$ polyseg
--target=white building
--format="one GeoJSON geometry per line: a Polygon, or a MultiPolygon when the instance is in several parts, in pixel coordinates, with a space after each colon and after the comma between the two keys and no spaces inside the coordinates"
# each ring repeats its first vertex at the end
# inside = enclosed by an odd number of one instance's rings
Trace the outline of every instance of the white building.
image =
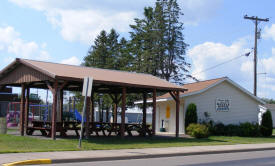
{"type": "MultiPolygon", "coordinates": [[[[183,87],[189,90],[188,91],[180,94],[181,104],[180,103],[179,122],[179,131],[181,134],[185,133],[184,128],[184,124],[185,114],[187,107],[190,103],[196,104],[197,108],[198,119],[202,121],[207,119],[207,118],[212,120],[215,122],[221,122],[224,124],[238,124],[242,122],[258,122],[259,105],[264,105],[264,102],[239,85],[226,77],[198,82],[194,83],[186,84],[183,87]]],[[[156,127],[156,132],[160,132],[160,128],[163,126],[168,133],[175,133],[175,102],[168,92],[167,94],[157,97],[156,127]]]]}

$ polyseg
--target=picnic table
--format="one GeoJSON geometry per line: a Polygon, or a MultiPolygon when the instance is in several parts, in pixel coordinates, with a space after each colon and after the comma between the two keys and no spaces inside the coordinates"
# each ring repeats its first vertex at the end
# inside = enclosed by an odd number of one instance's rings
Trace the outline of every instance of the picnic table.
{"type": "MultiPolygon", "coordinates": [[[[121,123],[116,123],[96,122],[91,122],[90,124],[89,122],[89,127],[90,133],[96,132],[94,133],[98,136],[102,135],[105,136],[110,136],[113,134],[118,136],[121,135],[120,129],[121,127],[121,123]]],[[[50,136],[51,134],[51,122],[49,121],[31,121],[32,125],[27,128],[27,133],[28,135],[32,135],[34,131],[38,131],[37,130],[41,132],[43,136],[50,136]]],[[[70,130],[76,131],[75,132],[78,137],[79,135],[80,126],[79,128],[80,123],[75,121],[66,121],[62,122],[56,122],[56,132],[60,132],[61,136],[67,136],[67,131],[70,130]]],[[[144,135],[152,136],[152,130],[150,127],[150,125],[146,125],[144,130],[142,124],[138,124],[126,123],[125,126],[125,131],[129,136],[133,136],[134,131],[141,135],[146,136],[144,135]]]]}
{"type": "MultiPolygon", "coordinates": [[[[122,123],[112,123],[96,122],[91,123],[90,132],[95,132],[97,136],[101,135],[99,134],[101,131],[104,136],[109,136],[113,134],[115,134],[118,136],[122,133],[120,132],[121,124],[122,123]]],[[[150,125],[146,125],[145,127],[145,131],[144,129],[143,131],[142,124],[136,124],[126,123],[125,126],[125,131],[129,136],[133,136],[133,133],[131,132],[135,131],[139,133],[139,135],[147,135],[152,136],[152,130],[150,129],[150,125]]]]}
{"type": "MultiPolygon", "coordinates": [[[[31,126],[27,128],[27,135],[32,135],[34,131],[38,130],[39,131],[40,131],[43,136],[50,136],[51,134],[51,126],[52,122],[48,121],[42,121],[36,120],[38,121],[32,121],[31,124],[32,124],[31,126]]],[[[78,130],[80,129],[76,126],[80,123],[74,122],[56,122],[56,131],[61,133],[61,136],[67,136],[66,132],[69,130],[74,130],[79,137],[79,135],[78,130]]]]}

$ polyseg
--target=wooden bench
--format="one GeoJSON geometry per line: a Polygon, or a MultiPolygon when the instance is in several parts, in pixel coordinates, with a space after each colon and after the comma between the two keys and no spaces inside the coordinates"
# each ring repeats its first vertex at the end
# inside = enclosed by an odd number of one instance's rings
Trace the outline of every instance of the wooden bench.
{"type": "Polygon", "coordinates": [[[38,127],[28,127],[27,130],[27,135],[32,135],[35,130],[39,130],[42,134],[44,136],[48,136],[48,134],[49,133],[51,129],[50,128],[38,127]],[[46,132],[48,131],[48,133],[46,132]]]}

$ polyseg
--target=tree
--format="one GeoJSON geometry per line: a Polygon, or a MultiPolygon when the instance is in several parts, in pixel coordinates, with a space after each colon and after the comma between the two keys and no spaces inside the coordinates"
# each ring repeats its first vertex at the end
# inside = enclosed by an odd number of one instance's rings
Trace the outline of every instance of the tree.
{"type": "MultiPolygon", "coordinates": [[[[128,41],[124,38],[122,37],[119,41],[119,34],[113,29],[112,28],[108,34],[105,30],[102,30],[95,40],[88,54],[84,59],[84,63],[83,64],[84,66],[102,68],[107,69],[120,70],[131,71],[133,70],[132,65],[134,57],[129,53],[129,48],[130,46],[128,41]]],[[[100,98],[98,94],[96,94],[94,99],[98,105],[100,104],[100,107],[105,110],[109,110],[111,107],[111,103],[112,105],[111,99],[109,95],[102,95],[103,100],[103,103],[99,102],[99,98],[100,98]]],[[[129,101],[131,102],[129,103],[133,103],[133,99],[129,101]]]]}
{"type": "MultiPolygon", "coordinates": [[[[118,62],[117,57],[119,57],[119,48],[122,47],[119,43],[118,40],[119,35],[118,34],[114,29],[111,29],[110,33],[108,35],[105,30],[102,30],[95,40],[93,46],[92,44],[91,49],[88,53],[88,55],[84,58],[84,62],[83,64],[84,66],[101,68],[108,69],[120,69],[117,62],[118,62]]],[[[103,95],[102,97],[103,99],[103,104],[102,102],[100,106],[101,106],[102,110],[104,109],[108,111],[111,107],[111,102],[112,104],[110,97],[107,95],[103,95]]],[[[98,107],[100,103],[99,100],[99,96],[100,95],[96,94],[94,100],[97,101],[97,102],[98,107]]]]}
{"type": "Polygon", "coordinates": [[[266,98],[262,98],[262,100],[268,104],[275,104],[275,100],[266,98]]]}
{"type": "Polygon", "coordinates": [[[185,57],[184,56],[187,45],[184,41],[184,37],[182,32],[184,28],[183,27],[183,23],[179,21],[181,16],[183,15],[179,6],[177,2],[177,0],[158,0],[156,4],[163,14],[163,18],[162,19],[160,15],[160,20],[161,27],[165,27],[164,26],[161,22],[165,21],[166,26],[163,31],[164,33],[165,49],[165,53],[161,67],[161,75],[168,81],[172,81],[177,83],[181,83],[183,81],[184,77],[183,71],[184,72],[188,72],[188,68],[190,67],[190,64],[185,61],[185,57]]]}
{"type": "Polygon", "coordinates": [[[198,120],[197,113],[197,109],[195,104],[194,103],[190,103],[187,108],[186,112],[185,121],[185,128],[187,128],[190,124],[194,123],[196,124],[198,120]]]}
{"type": "Polygon", "coordinates": [[[84,59],[84,61],[83,65],[85,66],[101,68],[108,69],[121,70],[125,70],[129,71],[133,69],[131,68],[132,64],[133,58],[131,54],[129,54],[129,43],[123,36],[119,41],[119,34],[113,29],[112,28],[108,34],[104,30],[100,32],[100,33],[95,40],[94,45],[92,45],[90,50],[87,55],[84,59]]]}
{"type": "Polygon", "coordinates": [[[94,42],[94,45],[91,46],[91,50],[89,51],[87,56],[84,59],[84,66],[96,67],[101,68],[107,68],[110,66],[107,66],[107,59],[110,59],[109,54],[110,50],[108,50],[108,45],[107,47],[108,41],[107,34],[105,30],[104,30],[100,32],[100,33],[97,37],[94,42]]]}
{"type": "Polygon", "coordinates": [[[144,18],[142,19],[135,18],[135,25],[131,25],[129,26],[133,29],[130,33],[131,41],[131,51],[134,57],[134,63],[133,70],[137,72],[152,74],[156,76],[160,75],[157,73],[158,68],[156,64],[157,61],[155,60],[156,54],[155,52],[157,39],[156,35],[156,31],[154,29],[154,9],[151,7],[145,7],[144,10],[144,18]]]}
{"type": "Polygon", "coordinates": [[[270,136],[272,135],[273,125],[271,112],[268,110],[263,114],[262,118],[262,122],[260,127],[261,131],[261,134],[264,136],[270,136]]]}
{"type": "Polygon", "coordinates": [[[133,71],[132,67],[133,65],[133,61],[134,59],[132,55],[130,54],[129,49],[129,42],[123,37],[122,37],[119,42],[118,45],[118,55],[115,59],[115,69],[126,71],[133,71]]]}
{"type": "Polygon", "coordinates": [[[180,84],[189,75],[183,74],[189,71],[190,64],[186,62],[184,55],[185,55],[185,50],[187,46],[184,41],[183,30],[183,23],[179,21],[182,15],[181,10],[176,0],[157,0],[154,8],[150,7],[144,8],[144,19],[135,18],[135,24],[130,26],[132,30],[130,33],[131,39],[131,51],[135,58],[134,65],[134,69],[138,72],[148,73],[165,79],[168,81],[174,82],[180,84]]]}

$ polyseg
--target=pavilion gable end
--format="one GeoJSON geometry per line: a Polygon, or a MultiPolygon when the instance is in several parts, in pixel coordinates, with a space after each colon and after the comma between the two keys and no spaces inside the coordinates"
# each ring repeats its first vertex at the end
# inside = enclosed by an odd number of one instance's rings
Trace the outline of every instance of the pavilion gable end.
{"type": "Polygon", "coordinates": [[[23,64],[20,64],[17,66],[3,77],[4,78],[0,79],[0,85],[18,84],[25,83],[36,82],[49,80],[53,80],[52,78],[40,72],[35,69],[29,67],[23,64]]]}

